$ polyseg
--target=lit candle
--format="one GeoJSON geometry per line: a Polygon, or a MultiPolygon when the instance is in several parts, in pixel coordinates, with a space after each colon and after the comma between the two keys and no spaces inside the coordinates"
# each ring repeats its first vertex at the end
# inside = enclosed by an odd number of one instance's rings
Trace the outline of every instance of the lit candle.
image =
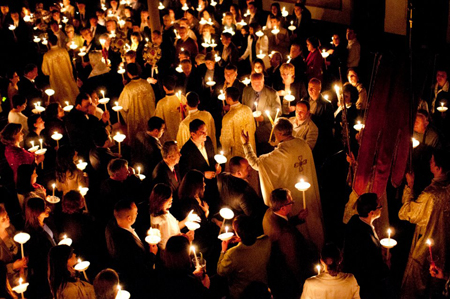
{"type": "Polygon", "coordinates": [[[102,90],[101,91],[103,98],[105,98],[105,92],[106,91],[102,90]]]}
{"type": "Polygon", "coordinates": [[[34,141],[30,141],[32,147],[34,147],[34,141]]]}
{"type": "Polygon", "coordinates": [[[321,267],[322,266],[318,265],[316,267],[318,274],[319,276],[321,272],[321,267]]]}
{"type": "Polygon", "coordinates": [[[139,165],[137,168],[138,172],[138,176],[140,176],[141,168],[139,165]]]}
{"type": "Polygon", "coordinates": [[[191,246],[191,250],[193,253],[195,259],[196,267],[197,268],[200,266],[198,258],[195,251],[195,247],[193,246],[191,246]]]}
{"type": "Polygon", "coordinates": [[[272,118],[271,117],[269,110],[266,110],[265,112],[268,117],[269,120],[273,127],[274,123],[274,122],[272,118]]]}
{"type": "Polygon", "coordinates": [[[299,182],[295,185],[295,188],[303,193],[303,206],[305,210],[306,208],[306,202],[305,191],[309,189],[311,185],[311,184],[307,182],[302,178],[301,178],[299,182]]]}
{"type": "Polygon", "coordinates": [[[388,241],[390,244],[391,236],[391,232],[392,232],[390,228],[387,230],[388,234],[388,241]]]}
{"type": "Polygon", "coordinates": [[[52,185],[53,191],[52,195],[55,196],[55,189],[56,185],[54,182],[52,185]]]}
{"type": "Polygon", "coordinates": [[[334,85],[334,89],[336,93],[338,101],[339,103],[340,97],[340,91],[339,93],[340,90],[338,85],[334,85]]]}
{"type": "Polygon", "coordinates": [[[432,252],[432,243],[431,239],[427,239],[426,244],[427,244],[429,248],[430,260],[430,264],[434,266],[435,263],[434,262],[432,252]]]}
{"type": "Polygon", "coordinates": [[[277,110],[275,117],[274,122],[277,120],[280,109],[278,107],[277,110]]]}
{"type": "Polygon", "coordinates": [[[42,151],[43,147],[43,139],[39,139],[40,144],[40,148],[42,151]]]}

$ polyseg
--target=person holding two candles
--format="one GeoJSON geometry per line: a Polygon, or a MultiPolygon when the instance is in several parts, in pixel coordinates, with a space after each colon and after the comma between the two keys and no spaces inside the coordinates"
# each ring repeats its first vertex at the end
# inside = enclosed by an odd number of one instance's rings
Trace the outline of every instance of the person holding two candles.
{"type": "Polygon", "coordinates": [[[416,198],[413,193],[414,181],[414,174],[407,173],[406,176],[407,185],[405,187],[402,200],[403,204],[399,212],[399,219],[406,220],[416,225],[415,232],[412,243],[408,262],[404,274],[401,291],[401,299],[412,298],[423,298],[429,294],[430,290],[433,292],[433,284],[429,274],[429,267],[437,264],[440,268],[445,267],[447,261],[446,258],[450,249],[450,237],[448,233],[448,223],[450,223],[450,217],[447,212],[450,208],[449,197],[450,191],[448,175],[450,168],[450,162],[447,153],[441,151],[435,150],[430,160],[430,169],[433,175],[433,179],[430,185],[424,189],[420,195],[416,198]],[[431,240],[431,246],[426,243],[427,239],[431,240]],[[432,251],[432,256],[428,253],[432,251]]]}

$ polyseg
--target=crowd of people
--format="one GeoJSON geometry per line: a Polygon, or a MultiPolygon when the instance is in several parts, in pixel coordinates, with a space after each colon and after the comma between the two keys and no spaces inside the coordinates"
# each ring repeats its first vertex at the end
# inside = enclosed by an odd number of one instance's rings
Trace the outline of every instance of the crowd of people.
{"type": "Polygon", "coordinates": [[[337,176],[349,197],[366,118],[372,100],[361,80],[361,50],[357,28],[350,26],[327,37],[318,28],[303,0],[292,5],[290,11],[273,1],[265,12],[262,1],[162,0],[156,13],[142,0],[66,0],[55,2],[50,0],[0,1],[0,70],[1,74],[0,219],[0,298],[17,298],[21,294],[16,287],[28,282],[25,298],[127,298],[125,290],[134,298],[350,298],[428,298],[442,295],[450,272],[446,257],[450,251],[450,190],[447,174],[450,169],[447,139],[450,134],[447,115],[449,84],[445,67],[437,69],[435,85],[421,98],[415,117],[411,168],[406,175],[401,206],[397,218],[417,225],[401,286],[396,286],[390,270],[392,255],[381,243],[375,221],[382,215],[382,199],[370,192],[359,195],[352,208],[333,211],[346,222],[341,243],[331,234],[339,228],[325,217],[334,204],[325,195],[327,177],[337,176]],[[325,169],[339,159],[339,171],[331,174],[325,169]],[[22,246],[16,233],[25,232],[30,237],[22,246]],[[152,28],[154,19],[159,17],[162,28],[152,28]]]}

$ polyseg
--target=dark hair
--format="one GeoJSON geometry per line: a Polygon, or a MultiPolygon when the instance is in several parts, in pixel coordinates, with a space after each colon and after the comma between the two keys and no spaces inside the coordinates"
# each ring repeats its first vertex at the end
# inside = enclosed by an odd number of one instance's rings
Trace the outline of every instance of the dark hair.
{"type": "Polygon", "coordinates": [[[302,101],[297,102],[296,106],[300,104],[305,105],[307,109],[307,111],[310,111],[310,105],[308,101],[300,100],[302,101]]]}
{"type": "Polygon", "coordinates": [[[109,176],[113,176],[117,172],[128,164],[128,161],[124,159],[116,158],[118,159],[113,159],[108,163],[107,168],[109,176]]]}
{"type": "Polygon", "coordinates": [[[134,58],[136,58],[137,54],[136,51],[132,50],[128,50],[125,54],[125,57],[134,58]]]}
{"type": "Polygon", "coordinates": [[[59,103],[51,103],[46,107],[45,114],[45,121],[56,119],[58,118],[58,112],[60,105],[59,103]]]}
{"type": "Polygon", "coordinates": [[[450,169],[450,163],[448,153],[443,150],[439,149],[434,149],[433,152],[434,161],[436,166],[442,168],[445,173],[447,173],[450,169]]]}
{"type": "Polygon", "coordinates": [[[189,270],[191,263],[189,251],[189,240],[183,236],[179,235],[177,236],[173,236],[167,241],[165,250],[163,255],[163,259],[165,266],[168,270],[189,270]]]}
{"type": "Polygon", "coordinates": [[[321,254],[321,259],[327,266],[328,271],[338,272],[342,257],[341,256],[341,252],[338,247],[334,244],[332,243],[327,243],[323,248],[321,254]]]}
{"type": "Polygon", "coordinates": [[[280,188],[273,190],[271,193],[270,203],[270,207],[274,212],[279,211],[286,202],[288,199],[288,194],[290,194],[289,190],[285,188],[280,188]]]}
{"type": "Polygon", "coordinates": [[[242,214],[244,215],[239,215],[234,219],[233,223],[233,227],[236,231],[237,235],[241,238],[241,241],[244,245],[249,246],[253,245],[256,242],[258,234],[257,231],[257,227],[254,220],[250,217],[246,215],[242,214]]]}
{"type": "Polygon", "coordinates": [[[187,105],[192,108],[197,107],[199,103],[199,95],[195,92],[189,92],[186,96],[187,105]]]}
{"type": "Polygon", "coordinates": [[[231,158],[229,162],[229,169],[231,174],[234,174],[241,170],[241,163],[246,159],[240,156],[235,156],[231,158]]]}
{"type": "Polygon", "coordinates": [[[55,36],[52,32],[48,34],[48,42],[52,45],[57,45],[58,39],[56,35],[55,36]]]}
{"type": "Polygon", "coordinates": [[[35,132],[36,128],[34,125],[36,124],[39,118],[41,118],[43,117],[39,114],[33,114],[29,116],[27,120],[27,124],[29,129],[29,131],[31,131],[35,132]]]}
{"type": "Polygon", "coordinates": [[[228,87],[226,90],[226,97],[230,97],[233,101],[234,102],[238,102],[240,97],[240,93],[238,89],[235,87],[228,87]]]}
{"type": "Polygon", "coordinates": [[[44,200],[42,198],[38,197],[34,197],[29,199],[28,199],[26,203],[25,214],[25,226],[26,228],[30,228],[34,230],[41,228],[40,224],[38,219],[40,215],[46,211],[46,204],[44,200]]]}
{"type": "Polygon", "coordinates": [[[171,91],[175,89],[176,85],[176,78],[175,80],[174,76],[168,75],[169,76],[165,76],[162,81],[164,88],[165,86],[167,90],[171,91]]]}
{"type": "Polygon", "coordinates": [[[16,107],[21,106],[27,102],[27,98],[25,96],[18,94],[16,95],[14,95],[12,99],[13,104],[13,108],[18,108],[16,107]]]}
{"type": "Polygon", "coordinates": [[[37,68],[37,65],[32,63],[28,64],[24,67],[24,74],[31,73],[29,72],[35,71],[33,70],[37,68]]]}
{"type": "Polygon", "coordinates": [[[274,131],[276,130],[277,131],[283,136],[290,136],[292,135],[293,127],[292,123],[287,119],[283,117],[279,117],[275,122],[274,131]]]}
{"type": "Polygon", "coordinates": [[[228,32],[222,32],[221,36],[227,38],[227,39],[231,39],[232,37],[232,35],[228,32]]]}
{"type": "Polygon", "coordinates": [[[80,211],[82,204],[84,200],[83,197],[79,191],[71,190],[64,195],[62,202],[62,209],[63,213],[70,214],[74,214],[80,211]]]}
{"type": "Polygon", "coordinates": [[[376,210],[378,206],[378,199],[376,194],[374,193],[365,193],[360,196],[357,201],[357,211],[360,217],[368,217],[369,213],[376,210]]]}
{"type": "Polygon", "coordinates": [[[173,150],[175,148],[178,146],[176,141],[166,141],[163,145],[161,151],[162,156],[163,158],[167,158],[168,156],[173,150]]]}
{"type": "Polygon", "coordinates": [[[127,216],[128,214],[132,209],[135,204],[134,201],[128,200],[121,200],[117,202],[114,207],[114,216],[117,220],[117,218],[121,219],[127,216]]]}
{"type": "Polygon", "coordinates": [[[347,93],[346,92],[350,93],[351,104],[352,103],[356,103],[358,99],[359,95],[357,88],[352,85],[348,82],[344,84],[343,89],[343,93],[347,93]]]}
{"type": "Polygon", "coordinates": [[[178,191],[179,198],[193,198],[200,193],[204,192],[203,191],[204,176],[203,173],[197,170],[189,170],[183,178],[178,191]]]}
{"type": "Polygon", "coordinates": [[[137,65],[138,64],[132,63],[128,64],[127,63],[126,69],[129,74],[134,77],[138,75],[139,73],[137,65]]]}
{"type": "Polygon", "coordinates": [[[57,180],[63,183],[66,181],[66,175],[68,171],[69,177],[73,176],[77,169],[76,165],[73,160],[75,154],[75,150],[72,146],[64,145],[59,147],[56,157],[56,162],[55,171],[57,180]]]}
{"type": "Polygon", "coordinates": [[[194,133],[198,131],[201,126],[206,125],[204,124],[206,123],[199,119],[193,119],[189,124],[189,131],[190,133],[194,133]]]}
{"type": "Polygon", "coordinates": [[[233,64],[228,64],[225,68],[225,70],[232,70],[237,72],[238,70],[238,68],[233,64]]]}
{"type": "Polygon", "coordinates": [[[314,48],[318,48],[319,46],[319,39],[316,37],[312,36],[308,38],[307,37],[307,41],[309,41],[314,48]]]}
{"type": "Polygon", "coordinates": [[[156,130],[154,129],[160,130],[165,122],[162,118],[155,116],[154,116],[150,118],[147,123],[147,129],[150,131],[156,130]]]}
{"type": "Polygon", "coordinates": [[[81,105],[83,100],[89,100],[90,96],[88,93],[84,92],[80,92],[77,96],[75,102],[75,108],[77,105],[81,105]]]}
{"type": "Polygon", "coordinates": [[[151,216],[155,216],[154,217],[165,214],[165,211],[163,211],[163,206],[172,196],[172,191],[170,187],[168,185],[164,184],[158,184],[156,185],[155,185],[151,193],[149,200],[150,212],[151,216]]]}
{"type": "Polygon", "coordinates": [[[95,278],[93,284],[96,296],[97,299],[115,299],[118,291],[117,286],[119,283],[119,277],[116,271],[112,269],[108,268],[98,273],[95,278]]]}
{"type": "Polygon", "coordinates": [[[346,75],[348,76],[350,71],[353,71],[359,78],[359,72],[358,72],[356,67],[352,67],[348,68],[346,75]]]}
{"type": "Polygon", "coordinates": [[[260,63],[258,64],[262,65],[263,71],[264,73],[266,70],[265,65],[263,60],[258,58],[256,59],[254,59],[252,65],[252,70],[256,64],[256,63],[260,63]]]}
{"type": "Polygon", "coordinates": [[[17,181],[16,185],[17,193],[23,195],[27,194],[29,192],[34,191],[34,188],[31,184],[31,177],[36,169],[36,165],[34,163],[30,164],[22,164],[18,167],[17,174],[17,181]]]}
{"type": "Polygon", "coordinates": [[[278,20],[276,21],[279,22],[281,21],[281,17],[277,15],[277,16],[271,14],[269,15],[271,20],[274,19],[278,20]]]}
{"type": "Polygon", "coordinates": [[[22,125],[20,124],[12,123],[8,123],[3,129],[0,133],[1,137],[1,142],[5,145],[9,145],[13,146],[15,141],[14,136],[18,134],[22,129],[22,125]]]}
{"type": "Polygon", "coordinates": [[[279,17],[281,17],[281,11],[280,4],[276,2],[275,2],[271,4],[270,15],[273,16],[274,16],[271,11],[272,7],[274,6],[276,7],[278,11],[276,16],[279,17]]]}
{"type": "Polygon", "coordinates": [[[76,281],[76,279],[72,277],[68,269],[67,264],[68,260],[72,257],[73,253],[73,249],[69,246],[65,245],[58,245],[50,249],[48,256],[48,278],[50,286],[51,291],[55,298],[57,298],[58,291],[64,289],[67,283],[76,281]]]}

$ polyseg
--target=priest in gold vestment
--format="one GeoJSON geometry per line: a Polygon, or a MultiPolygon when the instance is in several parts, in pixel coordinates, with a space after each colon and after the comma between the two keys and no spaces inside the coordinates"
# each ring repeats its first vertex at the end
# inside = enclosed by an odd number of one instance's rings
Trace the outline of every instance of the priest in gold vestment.
{"type": "Polygon", "coordinates": [[[51,49],[43,55],[42,70],[43,74],[49,76],[50,86],[55,92],[53,96],[54,100],[65,106],[64,102],[68,101],[72,105],[74,105],[76,97],[80,93],[73,75],[71,60],[66,49],[60,48],[57,44],[58,42],[57,37],[51,34],[48,40],[51,49]]]}
{"type": "Polygon", "coordinates": [[[195,119],[199,119],[203,121],[206,125],[207,129],[207,136],[209,136],[213,144],[215,151],[217,150],[216,139],[216,132],[214,120],[212,116],[209,112],[205,111],[198,110],[199,101],[199,97],[197,93],[193,92],[189,92],[186,96],[186,99],[188,111],[188,115],[180,124],[176,140],[179,148],[181,149],[186,142],[191,138],[189,127],[190,122],[195,119]]]}
{"type": "Polygon", "coordinates": [[[127,64],[127,73],[131,80],[124,88],[119,98],[119,106],[122,106],[121,114],[126,124],[127,130],[126,134],[129,144],[133,146],[136,134],[146,128],[148,120],[155,114],[155,97],[154,92],[150,84],[145,80],[139,78],[137,65],[133,63],[127,64]]]}
{"type": "Polygon", "coordinates": [[[255,133],[256,127],[254,118],[250,107],[243,105],[239,102],[240,94],[239,90],[233,86],[226,89],[226,101],[230,108],[229,112],[225,114],[222,120],[222,127],[220,141],[224,154],[228,160],[235,156],[245,156],[244,150],[240,139],[242,130],[248,133],[252,147],[255,148],[255,133]]]}
{"type": "Polygon", "coordinates": [[[435,152],[430,161],[430,169],[434,177],[431,184],[415,199],[413,194],[414,176],[407,174],[406,177],[408,183],[405,187],[402,200],[403,204],[399,212],[399,219],[406,220],[416,225],[408,261],[403,278],[401,290],[401,299],[412,299],[429,298],[432,293],[441,292],[432,287],[437,285],[434,283],[429,271],[430,266],[433,262],[447,274],[450,269],[446,258],[450,251],[450,183],[448,178],[449,164],[449,159],[444,152],[435,152]],[[426,240],[430,240],[433,259],[430,259],[430,250],[426,240]]]}

